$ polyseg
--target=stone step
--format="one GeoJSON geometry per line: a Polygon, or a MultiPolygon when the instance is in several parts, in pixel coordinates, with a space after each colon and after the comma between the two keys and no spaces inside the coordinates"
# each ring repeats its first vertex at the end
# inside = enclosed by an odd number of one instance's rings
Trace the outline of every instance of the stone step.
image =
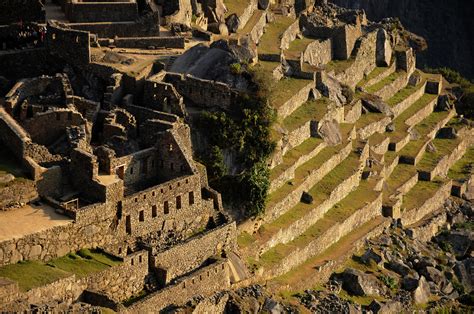
{"type": "Polygon", "coordinates": [[[356,128],[357,136],[362,139],[367,139],[371,136],[376,133],[384,133],[388,124],[391,122],[391,118],[386,116],[381,113],[376,113],[371,112],[362,114],[356,123],[356,128]]]}
{"type": "Polygon", "coordinates": [[[329,280],[331,274],[362,248],[368,239],[374,238],[382,233],[384,229],[389,227],[390,223],[390,219],[379,216],[372,219],[359,227],[354,229],[335,243],[321,253],[305,261],[300,265],[290,270],[290,271],[267,282],[267,286],[275,287],[289,291],[302,291],[308,289],[312,289],[317,285],[329,280]]]}
{"type": "Polygon", "coordinates": [[[291,208],[299,203],[303,192],[308,190],[318,182],[338,165],[348,157],[353,146],[351,141],[339,145],[325,148],[320,151],[317,155],[296,169],[293,180],[288,182],[276,190],[272,193],[268,195],[267,200],[268,198],[265,214],[261,219],[268,223],[278,218],[291,208]]]}
{"type": "Polygon", "coordinates": [[[393,62],[391,66],[387,67],[377,67],[371,72],[366,76],[365,76],[363,80],[356,85],[363,88],[368,86],[372,86],[378,83],[386,78],[392,74],[396,71],[396,62],[393,62]]]}
{"type": "Polygon", "coordinates": [[[383,155],[388,151],[388,147],[390,142],[390,138],[388,137],[387,133],[374,133],[367,139],[370,146],[371,151],[375,153],[376,154],[383,155]]]}
{"type": "Polygon", "coordinates": [[[424,217],[439,208],[451,194],[452,184],[451,180],[438,178],[432,181],[420,181],[403,197],[403,201],[401,205],[400,217],[404,226],[411,225],[419,221],[424,217]]]}
{"type": "Polygon", "coordinates": [[[314,223],[303,233],[286,244],[280,244],[270,249],[261,256],[258,262],[262,268],[265,278],[269,278],[281,275],[302,264],[307,260],[323,252],[353,230],[381,215],[382,195],[380,192],[375,192],[370,182],[364,181],[358,188],[347,194],[336,203],[319,219],[314,223]]]}
{"type": "Polygon", "coordinates": [[[255,244],[260,254],[281,243],[288,243],[301,234],[319,219],[335,204],[345,197],[358,186],[360,181],[365,162],[368,156],[368,149],[360,156],[353,152],[350,156],[333,169],[318,182],[309,189],[308,193],[312,196],[313,200],[311,204],[300,201],[285,213],[270,223],[265,224],[257,231],[255,244]]]}
{"type": "Polygon", "coordinates": [[[445,177],[450,169],[454,164],[456,162],[463,157],[468,147],[468,140],[459,137],[454,139],[437,139],[432,140],[431,144],[434,145],[435,151],[426,151],[417,166],[418,175],[420,180],[429,181],[433,180],[435,177],[440,176],[445,177]]]}
{"type": "Polygon", "coordinates": [[[455,196],[461,197],[466,191],[468,182],[473,179],[474,169],[474,147],[470,146],[466,151],[462,158],[457,161],[448,171],[448,178],[453,179],[453,185],[451,194],[455,196]]]}
{"type": "Polygon", "coordinates": [[[394,114],[395,119],[397,117],[410,107],[424,95],[426,87],[426,81],[424,81],[419,84],[415,86],[409,85],[402,89],[389,99],[386,102],[391,108],[394,114]]]}
{"type": "Polygon", "coordinates": [[[258,47],[258,56],[260,60],[269,61],[280,61],[280,55],[281,37],[291,24],[292,24],[296,21],[290,17],[279,15],[275,15],[275,20],[271,23],[266,25],[265,32],[260,39],[258,47]]]}
{"type": "Polygon", "coordinates": [[[315,87],[315,83],[314,80],[300,79],[288,77],[284,77],[272,87],[271,95],[269,98],[269,103],[276,111],[279,119],[283,120],[290,115],[308,100],[315,87]]]}
{"type": "Polygon", "coordinates": [[[263,34],[264,27],[266,26],[266,11],[262,10],[256,10],[247,22],[245,26],[237,31],[237,35],[240,39],[240,37],[248,36],[253,43],[258,44],[260,39],[263,34]]]}
{"type": "Polygon", "coordinates": [[[409,132],[414,125],[427,118],[434,110],[437,98],[435,95],[425,94],[421,97],[408,108],[401,113],[398,117],[393,120],[394,131],[389,134],[390,138],[390,142],[389,149],[393,151],[400,151],[410,140],[410,136],[409,132]]]}
{"type": "Polygon", "coordinates": [[[429,143],[435,136],[438,131],[455,115],[455,110],[450,111],[434,112],[421,122],[414,127],[415,132],[419,135],[419,139],[410,141],[399,153],[400,157],[400,162],[415,165],[421,160],[425,151],[426,147],[429,143]]]}
{"type": "Polygon", "coordinates": [[[398,214],[397,207],[399,207],[402,201],[402,197],[412,189],[414,185],[418,183],[418,174],[414,166],[403,164],[398,164],[394,169],[390,176],[386,179],[383,191],[383,212],[384,216],[389,217],[396,217],[398,214]]]}
{"type": "Polygon", "coordinates": [[[405,88],[408,82],[408,76],[407,72],[401,71],[396,71],[391,74],[382,80],[373,85],[367,87],[365,92],[381,97],[384,101],[390,98],[403,88],[405,88]]]}

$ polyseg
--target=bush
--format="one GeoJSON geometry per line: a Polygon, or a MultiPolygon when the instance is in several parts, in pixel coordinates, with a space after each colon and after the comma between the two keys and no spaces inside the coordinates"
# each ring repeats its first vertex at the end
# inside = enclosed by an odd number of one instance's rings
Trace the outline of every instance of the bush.
{"type": "Polygon", "coordinates": [[[226,173],[227,169],[224,162],[224,158],[221,150],[218,146],[214,145],[215,146],[212,146],[208,156],[207,157],[207,162],[206,162],[209,180],[212,181],[218,180],[223,177],[226,173]]]}
{"type": "Polygon", "coordinates": [[[379,278],[386,286],[392,290],[395,290],[398,286],[398,284],[395,278],[392,277],[387,275],[381,275],[379,278]]]}
{"type": "Polygon", "coordinates": [[[236,75],[240,75],[242,72],[242,67],[240,63],[234,63],[230,64],[230,72],[236,75]]]}

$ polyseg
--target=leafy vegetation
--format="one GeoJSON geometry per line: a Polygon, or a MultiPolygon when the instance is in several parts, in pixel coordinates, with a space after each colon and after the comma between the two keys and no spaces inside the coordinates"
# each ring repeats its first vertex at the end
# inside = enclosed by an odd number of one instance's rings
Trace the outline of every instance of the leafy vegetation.
{"type": "MultiPolygon", "coordinates": [[[[252,80],[257,82],[249,93],[242,93],[234,102],[232,112],[217,111],[213,112],[203,112],[197,122],[197,127],[207,138],[210,145],[209,153],[205,156],[200,156],[207,168],[211,186],[221,192],[226,203],[244,210],[246,216],[255,216],[263,212],[265,208],[266,198],[270,184],[269,179],[270,174],[266,163],[267,159],[274,150],[275,144],[271,139],[271,126],[275,119],[275,114],[267,103],[265,88],[266,84],[259,84],[257,76],[252,73],[252,80]],[[237,157],[232,161],[233,173],[229,173],[224,158],[226,152],[230,152],[237,157]]],[[[238,70],[247,71],[246,67],[238,70]]]]}

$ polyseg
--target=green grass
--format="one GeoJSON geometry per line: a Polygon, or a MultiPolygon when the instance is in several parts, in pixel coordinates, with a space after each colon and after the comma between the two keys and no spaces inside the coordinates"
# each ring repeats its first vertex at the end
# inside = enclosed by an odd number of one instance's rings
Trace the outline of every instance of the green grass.
{"type": "Polygon", "coordinates": [[[27,261],[0,267],[0,277],[4,277],[18,282],[19,286],[22,291],[27,291],[33,288],[45,285],[74,274],[79,277],[83,277],[89,274],[101,271],[115,265],[120,265],[120,261],[106,254],[96,250],[92,250],[83,249],[76,254],[71,253],[62,257],[54,259],[46,264],[41,262],[33,261],[27,261]]]}
{"type": "Polygon", "coordinates": [[[425,201],[434,196],[434,195],[442,185],[442,182],[438,181],[418,181],[418,183],[404,196],[403,201],[402,208],[407,210],[411,210],[420,207],[425,201]]]}
{"type": "Polygon", "coordinates": [[[272,106],[277,109],[311,82],[310,80],[299,79],[287,77],[284,77],[274,85],[271,89],[269,100],[272,106]]]}
{"type": "Polygon", "coordinates": [[[224,3],[227,9],[226,17],[229,16],[234,13],[238,16],[240,17],[248,6],[250,4],[250,0],[224,0],[224,3]]]}
{"type": "Polygon", "coordinates": [[[328,72],[334,71],[336,74],[341,73],[348,69],[354,62],[354,58],[350,58],[346,60],[333,60],[329,62],[326,66],[327,73],[328,72]]]}
{"type": "Polygon", "coordinates": [[[370,113],[362,114],[360,117],[357,121],[356,124],[356,128],[359,129],[363,128],[371,124],[381,120],[385,118],[385,115],[381,113],[380,113],[368,112],[370,113]]]}
{"type": "Polygon", "coordinates": [[[246,232],[241,232],[237,238],[237,242],[240,248],[242,248],[250,246],[255,240],[255,239],[253,236],[246,232]]]}
{"type": "Polygon", "coordinates": [[[418,174],[414,166],[410,165],[402,164],[398,164],[395,168],[390,176],[386,181],[384,193],[388,196],[392,195],[395,191],[412,178],[418,174]]]}
{"type": "MultiPolygon", "coordinates": [[[[359,164],[359,159],[356,154],[352,154],[337,166],[309,190],[309,194],[313,195],[313,204],[299,203],[274,221],[265,225],[259,232],[259,236],[264,239],[278,231],[278,230],[287,226],[293,222],[301,218],[309,211],[318,206],[326,200],[328,199],[334,189],[346,179],[354,173],[359,164]]],[[[324,162],[328,159],[324,158],[324,162]]],[[[283,197],[287,195],[288,194],[284,194],[283,197]]]]}
{"type": "Polygon", "coordinates": [[[466,152],[463,157],[459,160],[449,169],[448,176],[451,179],[459,181],[466,181],[470,176],[472,172],[474,161],[474,147],[470,147],[466,152]]]}
{"type": "Polygon", "coordinates": [[[406,99],[418,90],[423,86],[423,82],[416,86],[413,86],[409,85],[399,91],[393,96],[389,99],[387,100],[387,104],[392,107],[400,103],[406,99]]]}
{"type": "Polygon", "coordinates": [[[376,67],[373,71],[369,73],[366,77],[357,84],[359,86],[364,86],[371,80],[377,77],[383,73],[388,70],[388,67],[376,67]]]}
{"type": "Polygon", "coordinates": [[[287,169],[291,166],[302,156],[306,155],[310,153],[320,145],[323,143],[323,139],[311,137],[303,142],[303,143],[287,152],[283,157],[283,162],[274,168],[270,172],[270,179],[272,180],[277,178],[287,169]]]}
{"type": "MultiPolygon", "coordinates": [[[[281,36],[285,31],[294,21],[292,18],[288,17],[280,16],[276,16],[275,21],[268,25],[265,32],[261,38],[259,43],[258,48],[259,53],[266,54],[279,54],[280,52],[281,36]]],[[[236,2],[236,0],[232,0],[236,2]]]]}
{"type": "MultiPolygon", "coordinates": [[[[310,242],[319,237],[325,232],[337,223],[341,223],[358,210],[363,208],[367,204],[374,201],[379,194],[379,192],[375,192],[372,184],[367,181],[362,181],[359,187],[348,195],[342,200],[331,208],[324,216],[302,234],[287,244],[280,244],[269,250],[262,255],[260,261],[265,265],[269,265],[274,264],[279,261],[285,256],[291,254],[290,252],[297,248],[303,248],[309,244],[310,242]]],[[[323,188],[315,186],[315,188],[319,189],[329,196],[330,192],[337,186],[336,184],[327,182],[327,185],[322,184],[323,188]],[[324,185],[327,189],[324,189],[324,185]]],[[[342,182],[342,178],[338,178],[338,183],[342,182]]]]}
{"type": "Polygon", "coordinates": [[[314,41],[315,40],[311,39],[303,37],[302,39],[298,38],[291,42],[288,49],[285,52],[285,56],[289,59],[295,60],[299,60],[301,53],[303,53],[306,49],[308,45],[314,41]]]}
{"type": "Polygon", "coordinates": [[[373,94],[379,91],[384,87],[392,83],[396,80],[402,75],[404,75],[404,72],[403,72],[398,71],[393,73],[379,82],[371,86],[370,86],[366,89],[367,93],[373,94]]]}
{"type": "Polygon", "coordinates": [[[422,159],[420,161],[417,166],[418,169],[422,171],[431,171],[435,168],[442,158],[448,155],[458,146],[461,141],[460,139],[434,139],[432,142],[436,148],[436,152],[425,152],[422,159]]]}
{"type": "Polygon", "coordinates": [[[302,105],[289,116],[283,120],[283,126],[290,132],[300,127],[309,121],[314,120],[318,121],[322,119],[327,112],[328,111],[327,106],[328,108],[329,99],[325,98],[323,98],[316,100],[309,100],[302,105]]]}

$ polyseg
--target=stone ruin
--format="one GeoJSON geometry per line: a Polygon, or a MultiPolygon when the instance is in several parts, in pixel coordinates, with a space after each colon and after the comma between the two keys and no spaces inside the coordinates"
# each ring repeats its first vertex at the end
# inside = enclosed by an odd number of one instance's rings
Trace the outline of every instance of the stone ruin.
{"type": "MultiPolygon", "coordinates": [[[[186,304],[190,299],[269,280],[292,271],[296,274],[334,244],[350,248],[329,260],[318,261],[296,288],[300,289],[326,279],[365,239],[378,235],[394,220],[414,228],[435,212],[450,195],[462,196],[471,186],[471,173],[459,172],[459,165],[471,164],[472,128],[446,102],[448,98],[443,78],[416,70],[416,53],[393,24],[368,22],[363,11],[342,9],[322,1],[215,1],[204,0],[140,1],[59,0],[35,6],[20,24],[21,14],[0,17],[0,83],[0,142],[21,171],[0,176],[0,225],[5,232],[0,233],[0,272],[22,261],[48,263],[86,249],[95,249],[119,262],[105,269],[81,276],[72,272],[59,279],[27,289],[11,278],[0,279],[0,308],[4,311],[46,310],[59,311],[98,306],[121,312],[152,312],[186,304]],[[274,129],[276,149],[269,161],[270,187],[265,214],[236,224],[223,202],[220,194],[209,186],[205,167],[193,159],[193,152],[204,150],[189,124],[203,110],[231,111],[240,93],[250,87],[247,79],[228,70],[233,63],[249,64],[269,78],[275,86],[268,100],[278,116],[274,129]]],[[[22,1],[25,8],[35,1],[22,1]]],[[[13,8],[11,0],[1,5],[13,8]]],[[[438,219],[432,233],[440,227],[438,219]]]]}

